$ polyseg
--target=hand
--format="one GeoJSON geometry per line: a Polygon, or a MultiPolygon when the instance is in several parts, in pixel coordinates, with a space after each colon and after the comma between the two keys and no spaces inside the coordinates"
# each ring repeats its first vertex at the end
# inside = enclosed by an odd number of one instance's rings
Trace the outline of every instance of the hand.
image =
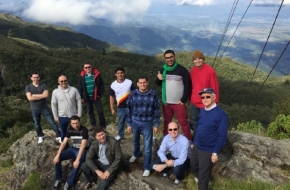
{"type": "Polygon", "coordinates": [[[112,116],[113,115],[115,115],[115,110],[113,108],[111,111],[112,116]]]}
{"type": "Polygon", "coordinates": [[[180,101],[177,103],[180,105],[184,105],[184,103],[180,101]]]}
{"type": "Polygon", "coordinates": [[[53,160],[54,165],[56,165],[59,161],[59,156],[55,156],[53,160]]]}
{"type": "Polygon", "coordinates": [[[84,105],[85,101],[84,98],[83,100],[82,98],[81,101],[84,105]]]}
{"type": "Polygon", "coordinates": [[[168,160],[166,163],[168,166],[169,167],[174,167],[174,160],[168,160]]]}
{"type": "Polygon", "coordinates": [[[154,127],[153,130],[154,135],[156,135],[158,132],[158,128],[156,127],[154,127]]]}
{"type": "Polygon", "coordinates": [[[159,80],[163,80],[164,79],[161,73],[160,72],[159,70],[157,76],[159,80]]]}
{"type": "Polygon", "coordinates": [[[96,172],[97,176],[101,178],[101,180],[104,173],[102,171],[98,170],[94,171],[96,172]]]}
{"type": "Polygon", "coordinates": [[[216,163],[218,160],[218,156],[213,154],[212,153],[211,159],[212,163],[216,163]]]}
{"type": "Polygon", "coordinates": [[[194,147],[193,143],[192,145],[191,143],[190,148],[193,149],[194,147]]]}
{"type": "Polygon", "coordinates": [[[79,166],[79,162],[80,164],[79,160],[75,160],[73,163],[73,166],[76,170],[79,166]]]}
{"type": "Polygon", "coordinates": [[[108,179],[108,178],[110,174],[108,171],[105,171],[102,176],[102,179],[108,179]]]}
{"type": "Polygon", "coordinates": [[[59,123],[59,119],[58,118],[54,120],[56,121],[54,122],[59,123]]]}
{"type": "Polygon", "coordinates": [[[159,172],[163,171],[166,167],[166,165],[164,164],[158,164],[156,168],[155,167],[155,171],[159,172]]]}
{"type": "Polygon", "coordinates": [[[129,126],[128,125],[127,130],[129,133],[132,133],[132,128],[133,127],[129,126]]]}

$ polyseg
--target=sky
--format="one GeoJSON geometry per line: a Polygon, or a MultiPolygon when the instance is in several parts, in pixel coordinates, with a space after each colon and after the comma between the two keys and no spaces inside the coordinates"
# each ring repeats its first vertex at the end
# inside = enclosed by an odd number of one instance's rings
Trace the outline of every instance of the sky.
{"type": "MultiPolygon", "coordinates": [[[[116,24],[124,23],[143,19],[144,15],[148,13],[152,9],[158,10],[166,5],[177,6],[199,6],[203,7],[208,6],[219,6],[224,5],[231,6],[235,0],[0,0],[0,11],[11,11],[17,13],[18,16],[36,21],[50,23],[64,23],[72,25],[77,25],[81,24],[88,25],[93,24],[95,18],[104,18],[112,20],[116,24]]],[[[278,4],[282,0],[256,0],[255,3],[274,3],[278,4]]],[[[250,0],[244,0],[241,3],[249,4],[250,0]]],[[[284,0],[284,4],[290,4],[290,0],[284,0]]]]}

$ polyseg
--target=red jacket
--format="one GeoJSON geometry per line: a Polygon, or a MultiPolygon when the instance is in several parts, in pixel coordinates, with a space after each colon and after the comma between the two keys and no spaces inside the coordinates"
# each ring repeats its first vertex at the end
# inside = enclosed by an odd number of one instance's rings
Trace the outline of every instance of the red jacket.
{"type": "Polygon", "coordinates": [[[192,83],[192,91],[190,100],[192,104],[199,108],[204,108],[204,106],[198,93],[199,92],[204,88],[211,88],[215,91],[216,97],[216,103],[220,102],[219,101],[219,88],[217,76],[215,70],[209,65],[205,63],[204,65],[200,67],[201,68],[195,66],[191,69],[190,74],[191,79],[192,83]]]}

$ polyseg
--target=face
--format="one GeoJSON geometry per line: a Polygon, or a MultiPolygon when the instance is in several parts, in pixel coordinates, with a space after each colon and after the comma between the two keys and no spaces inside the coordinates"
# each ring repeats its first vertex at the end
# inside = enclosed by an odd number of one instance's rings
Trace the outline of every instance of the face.
{"type": "Polygon", "coordinates": [[[72,127],[76,130],[78,130],[80,127],[80,121],[78,120],[71,120],[70,122],[72,127]]]}
{"type": "Polygon", "coordinates": [[[176,138],[178,136],[179,132],[178,130],[179,130],[177,123],[173,122],[171,122],[170,124],[169,122],[168,129],[168,133],[172,138],[176,138]]]}
{"type": "Polygon", "coordinates": [[[197,59],[193,59],[193,62],[195,66],[200,67],[204,64],[204,59],[200,58],[195,58],[197,59]]]}
{"type": "Polygon", "coordinates": [[[164,57],[166,62],[168,66],[173,66],[175,59],[175,55],[171,53],[168,53],[167,55],[166,53],[164,57]]]}
{"type": "Polygon", "coordinates": [[[102,131],[98,133],[97,132],[95,137],[100,143],[104,143],[106,140],[106,134],[102,131]]]}
{"type": "Polygon", "coordinates": [[[38,84],[40,79],[39,74],[33,74],[31,77],[31,81],[36,84],[38,84]]]}
{"type": "Polygon", "coordinates": [[[86,72],[87,73],[91,73],[92,69],[92,66],[89,64],[84,64],[84,69],[86,72]]]}
{"type": "Polygon", "coordinates": [[[58,78],[58,82],[59,84],[62,89],[66,89],[68,86],[67,82],[67,78],[65,76],[61,76],[58,78]]]}
{"type": "Polygon", "coordinates": [[[146,92],[148,89],[149,82],[147,81],[145,80],[147,79],[139,79],[137,83],[137,85],[139,89],[140,92],[146,92]]]}
{"type": "Polygon", "coordinates": [[[126,74],[122,71],[117,71],[115,74],[115,75],[117,79],[117,81],[123,81],[124,79],[124,75],[126,74]]]}
{"type": "Polygon", "coordinates": [[[206,108],[210,108],[215,102],[216,96],[214,94],[210,93],[205,93],[201,94],[201,96],[202,102],[206,108]]]}

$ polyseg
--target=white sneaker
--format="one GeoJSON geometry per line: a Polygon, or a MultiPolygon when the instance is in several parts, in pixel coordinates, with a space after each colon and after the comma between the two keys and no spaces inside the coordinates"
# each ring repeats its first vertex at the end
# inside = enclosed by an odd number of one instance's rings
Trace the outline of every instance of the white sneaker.
{"type": "Polygon", "coordinates": [[[118,135],[116,136],[115,137],[115,138],[117,141],[121,139],[122,138],[118,135]]]}
{"type": "Polygon", "coordinates": [[[144,170],[143,175],[143,177],[148,177],[150,174],[150,170],[144,170]]]}
{"type": "Polygon", "coordinates": [[[61,138],[62,137],[57,137],[55,140],[61,144],[62,143],[61,138]]]}
{"type": "Polygon", "coordinates": [[[43,141],[43,137],[38,137],[38,144],[42,143],[43,141]]]}
{"type": "Polygon", "coordinates": [[[153,140],[152,138],[153,144],[157,139],[157,138],[153,136],[153,140]]]}
{"type": "Polygon", "coordinates": [[[136,161],[137,157],[136,157],[133,155],[129,160],[130,163],[132,163],[136,161]]]}
{"type": "Polygon", "coordinates": [[[198,178],[195,177],[194,180],[197,184],[198,182],[198,178]]]}

